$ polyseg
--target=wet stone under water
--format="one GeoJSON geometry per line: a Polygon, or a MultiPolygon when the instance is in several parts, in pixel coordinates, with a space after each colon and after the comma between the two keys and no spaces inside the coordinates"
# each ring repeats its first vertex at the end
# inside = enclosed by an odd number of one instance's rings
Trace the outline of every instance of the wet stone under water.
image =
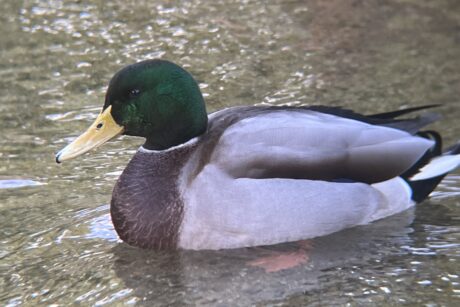
{"type": "Polygon", "coordinates": [[[0,305],[95,305],[114,304],[165,305],[332,305],[397,304],[456,305],[460,302],[460,172],[451,174],[433,194],[433,198],[397,216],[310,241],[306,261],[299,267],[272,273],[247,264],[270,254],[298,250],[297,244],[291,243],[268,247],[209,252],[151,252],[132,248],[118,241],[109,217],[109,202],[114,183],[142,140],[124,136],[87,155],[59,166],[54,163],[54,153],[72,140],[95,119],[103,103],[105,90],[112,74],[126,64],[150,58],[166,58],[182,65],[198,79],[210,112],[233,105],[274,104],[311,104],[338,105],[368,113],[432,103],[442,104],[438,111],[444,119],[432,126],[444,135],[446,144],[457,142],[460,125],[460,2],[454,0],[286,1],[100,1],[4,0],[2,4],[0,46],[0,132],[0,305]]]}

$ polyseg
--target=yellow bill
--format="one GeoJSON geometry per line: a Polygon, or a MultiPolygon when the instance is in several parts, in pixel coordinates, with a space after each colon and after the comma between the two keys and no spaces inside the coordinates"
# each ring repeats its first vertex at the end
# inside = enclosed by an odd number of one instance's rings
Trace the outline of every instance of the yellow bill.
{"type": "Polygon", "coordinates": [[[124,128],[116,123],[111,114],[111,106],[109,106],[97,117],[95,121],[88,129],[88,130],[56,154],[56,162],[58,163],[79,156],[96,147],[103,144],[109,140],[115,137],[123,132],[124,128]]]}

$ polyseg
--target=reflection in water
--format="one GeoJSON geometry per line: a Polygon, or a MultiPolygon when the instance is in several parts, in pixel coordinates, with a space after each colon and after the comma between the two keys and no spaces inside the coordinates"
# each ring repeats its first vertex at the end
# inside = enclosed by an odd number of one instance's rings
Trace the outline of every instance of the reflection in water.
{"type": "Polygon", "coordinates": [[[234,105],[271,104],[314,104],[339,105],[370,113],[429,103],[442,103],[443,120],[433,126],[446,136],[445,144],[458,141],[459,122],[460,72],[459,1],[400,0],[262,1],[243,0],[153,1],[114,0],[104,1],[3,0],[0,15],[2,33],[0,37],[0,208],[0,301],[2,305],[23,305],[138,303],[162,305],[229,305],[274,304],[297,305],[377,304],[454,305],[460,299],[458,199],[460,183],[458,174],[449,176],[434,194],[435,198],[418,206],[411,223],[413,211],[372,224],[314,240],[307,263],[293,269],[270,273],[247,264],[275,252],[298,251],[298,244],[285,244],[269,247],[217,252],[192,252],[158,253],[137,250],[119,243],[109,217],[108,205],[113,184],[142,140],[134,138],[119,138],[93,153],[63,166],[54,164],[54,153],[83,131],[99,112],[109,78],[122,66],[143,59],[161,57],[181,64],[197,77],[210,111],[234,105]]]}
{"type": "Polygon", "coordinates": [[[8,179],[4,180],[0,180],[0,189],[19,188],[21,187],[34,186],[42,185],[42,183],[36,181],[25,179],[8,179]]]}
{"type": "MultiPolygon", "coordinates": [[[[295,243],[283,244],[276,246],[219,251],[194,251],[160,252],[144,251],[120,244],[112,249],[115,259],[113,267],[118,277],[122,279],[126,287],[133,290],[132,294],[147,305],[157,302],[168,302],[181,305],[206,303],[228,305],[237,300],[239,304],[245,305],[257,302],[262,303],[275,303],[298,293],[314,293],[323,286],[324,272],[345,265],[361,264],[371,261],[379,261],[398,250],[398,246],[411,244],[407,233],[412,231],[408,227],[413,219],[413,209],[402,214],[368,226],[359,227],[325,237],[312,240],[312,247],[308,253],[309,262],[294,268],[271,273],[256,267],[249,266],[248,262],[268,255],[274,252],[291,252],[299,248],[295,243]]],[[[305,296],[306,302],[316,298],[305,296]]]]}

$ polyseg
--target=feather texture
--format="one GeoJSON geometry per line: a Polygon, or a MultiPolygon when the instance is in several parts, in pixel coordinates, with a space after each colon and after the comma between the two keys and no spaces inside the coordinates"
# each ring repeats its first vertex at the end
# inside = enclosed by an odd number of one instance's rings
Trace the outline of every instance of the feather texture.
{"type": "Polygon", "coordinates": [[[416,162],[435,143],[400,130],[310,110],[272,110],[264,112],[240,108],[236,114],[234,109],[222,111],[210,117],[210,135],[214,135],[213,142],[205,139],[188,164],[194,166],[202,164],[197,172],[193,167],[185,168],[181,189],[184,200],[184,218],[180,232],[179,246],[188,249],[215,249],[272,244],[309,238],[324,235],[356,225],[368,223],[404,210],[413,205],[410,189],[406,182],[397,176],[416,162]],[[340,179],[347,179],[352,182],[345,183],[340,179]],[[203,161],[202,156],[210,157],[203,161]]]}
{"type": "Polygon", "coordinates": [[[228,127],[213,150],[210,163],[215,164],[234,178],[289,178],[327,180],[346,179],[362,182],[373,183],[387,180],[399,175],[411,166],[433,145],[433,141],[411,135],[407,132],[382,126],[371,125],[363,122],[312,111],[286,111],[280,110],[245,118],[228,127]]]}

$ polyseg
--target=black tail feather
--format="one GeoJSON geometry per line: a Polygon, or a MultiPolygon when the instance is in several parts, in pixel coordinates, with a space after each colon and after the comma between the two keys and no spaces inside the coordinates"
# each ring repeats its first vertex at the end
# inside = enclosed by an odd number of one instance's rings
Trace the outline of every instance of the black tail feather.
{"type": "MultiPolygon", "coordinates": [[[[410,178],[414,175],[424,166],[430,162],[430,160],[442,154],[442,138],[439,133],[435,131],[430,130],[428,131],[421,131],[416,134],[420,136],[434,141],[435,145],[422,156],[411,168],[400,176],[408,183],[412,190],[412,199],[416,202],[420,202],[427,198],[429,195],[443,179],[447,174],[445,174],[435,177],[423,180],[411,181],[410,178]]],[[[460,149],[460,144],[457,144],[459,151],[460,149]]]]}
{"type": "Polygon", "coordinates": [[[412,198],[416,203],[421,202],[426,199],[429,195],[437,186],[444,178],[447,174],[443,174],[443,175],[436,177],[424,180],[416,181],[412,181],[405,179],[407,183],[408,183],[412,190],[412,198]]]}
{"type": "Polygon", "coordinates": [[[400,110],[387,112],[383,113],[379,113],[366,116],[368,117],[382,119],[391,119],[410,113],[421,110],[437,107],[442,106],[438,104],[430,104],[432,105],[427,105],[416,107],[409,108],[400,110]]]}

